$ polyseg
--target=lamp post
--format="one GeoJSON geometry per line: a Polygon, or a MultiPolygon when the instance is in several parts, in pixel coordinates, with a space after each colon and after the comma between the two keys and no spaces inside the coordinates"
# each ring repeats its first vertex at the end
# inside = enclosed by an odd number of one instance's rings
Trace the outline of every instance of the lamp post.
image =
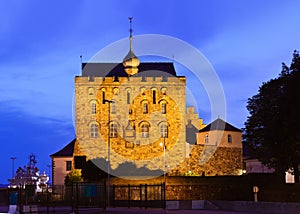
{"type": "Polygon", "coordinates": [[[164,140],[162,141],[164,142],[159,145],[163,146],[163,150],[164,160],[163,162],[164,166],[164,183],[166,186],[166,149],[165,138],[165,134],[163,137],[164,140]]]}
{"type": "Polygon", "coordinates": [[[108,175],[107,180],[107,207],[111,206],[110,205],[110,104],[114,102],[115,101],[105,99],[104,102],[104,103],[108,103],[108,158],[107,171],[108,175]]]}
{"type": "Polygon", "coordinates": [[[14,162],[16,158],[17,157],[10,157],[10,158],[12,161],[12,180],[14,177],[14,162]]]}

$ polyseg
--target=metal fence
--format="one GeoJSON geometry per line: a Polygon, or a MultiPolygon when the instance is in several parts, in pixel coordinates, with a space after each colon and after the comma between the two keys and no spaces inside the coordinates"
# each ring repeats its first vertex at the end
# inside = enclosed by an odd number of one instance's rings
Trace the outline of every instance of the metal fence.
{"type": "Polygon", "coordinates": [[[79,213],[79,210],[83,208],[94,208],[106,209],[106,187],[104,183],[73,183],[73,185],[67,186],[62,185],[54,186],[50,189],[47,188],[40,192],[35,192],[35,186],[26,186],[25,188],[11,189],[8,190],[9,198],[9,204],[14,204],[18,205],[20,213],[79,213]]]}

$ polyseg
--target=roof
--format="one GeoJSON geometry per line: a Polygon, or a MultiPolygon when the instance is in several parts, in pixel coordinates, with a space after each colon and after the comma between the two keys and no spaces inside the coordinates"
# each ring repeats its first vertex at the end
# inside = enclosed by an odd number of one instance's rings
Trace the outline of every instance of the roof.
{"type": "Polygon", "coordinates": [[[231,131],[238,132],[242,132],[242,130],[237,128],[230,124],[219,118],[217,119],[211,123],[207,125],[207,126],[200,130],[198,131],[201,132],[205,132],[215,130],[231,131]]]}
{"type": "Polygon", "coordinates": [[[49,156],[52,157],[58,157],[73,156],[75,143],[76,142],[76,138],[73,140],[63,148],[57,152],[49,156]]]}
{"type": "MultiPolygon", "coordinates": [[[[115,76],[120,77],[128,77],[128,74],[125,72],[124,67],[122,63],[82,63],[82,76],[106,77],[111,77],[115,76]]],[[[138,67],[139,71],[139,73],[133,76],[151,76],[155,77],[164,76],[176,76],[176,72],[173,63],[169,62],[161,62],[157,63],[151,62],[145,62],[140,64],[138,67]]]]}

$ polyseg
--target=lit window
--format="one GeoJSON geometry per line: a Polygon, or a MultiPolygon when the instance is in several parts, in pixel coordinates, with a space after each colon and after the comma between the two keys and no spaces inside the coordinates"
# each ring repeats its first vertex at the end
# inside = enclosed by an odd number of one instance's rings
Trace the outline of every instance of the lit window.
{"type": "Polygon", "coordinates": [[[72,169],[72,161],[66,161],[66,171],[71,171],[72,169]]]}
{"type": "Polygon", "coordinates": [[[143,104],[143,113],[146,114],[148,113],[148,105],[145,101],[143,104]]]}
{"type": "Polygon", "coordinates": [[[232,137],[229,133],[228,138],[228,143],[232,143],[232,137]]]}
{"type": "Polygon", "coordinates": [[[209,143],[209,138],[207,134],[205,136],[205,143],[209,143]]]}
{"type": "Polygon", "coordinates": [[[96,114],[96,103],[92,103],[91,106],[91,112],[92,114],[96,114]]]}
{"type": "Polygon", "coordinates": [[[162,114],[166,114],[166,103],[162,103],[161,108],[162,114]]]}
{"type": "Polygon", "coordinates": [[[163,124],[161,127],[161,137],[166,138],[168,137],[168,129],[167,125],[163,124]]]}
{"type": "Polygon", "coordinates": [[[143,124],[141,128],[141,137],[144,138],[148,138],[149,136],[149,128],[148,124],[143,124]]]}
{"type": "Polygon", "coordinates": [[[116,138],[118,134],[117,129],[117,125],[113,123],[111,124],[110,125],[110,138],[116,138]]]}
{"type": "Polygon", "coordinates": [[[90,137],[95,138],[99,137],[98,136],[98,125],[96,124],[92,124],[90,127],[90,137]]]}

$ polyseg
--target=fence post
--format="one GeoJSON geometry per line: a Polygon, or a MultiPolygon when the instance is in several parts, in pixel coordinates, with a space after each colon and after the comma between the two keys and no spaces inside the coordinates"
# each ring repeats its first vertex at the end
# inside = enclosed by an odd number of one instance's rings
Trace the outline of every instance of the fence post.
{"type": "Polygon", "coordinates": [[[74,184],[72,180],[71,189],[71,196],[72,194],[71,201],[72,208],[71,213],[73,214],[74,212],[74,184]]]}
{"type": "Polygon", "coordinates": [[[128,208],[130,208],[131,196],[130,184],[128,184],[128,208]]]}
{"type": "Polygon", "coordinates": [[[147,184],[145,184],[145,209],[147,209],[147,206],[148,204],[147,200],[148,196],[147,198],[148,193],[147,188],[147,184]]]}
{"type": "Polygon", "coordinates": [[[140,206],[141,208],[143,204],[142,201],[142,190],[143,186],[144,185],[140,184],[140,206]]]}
{"type": "Polygon", "coordinates": [[[111,203],[112,201],[112,206],[115,207],[115,184],[113,184],[113,187],[112,192],[113,190],[112,194],[112,198],[111,203]]]}
{"type": "Polygon", "coordinates": [[[76,184],[76,213],[78,213],[78,207],[79,205],[78,206],[79,202],[79,192],[78,187],[79,183],[77,181],[76,184]]]}
{"type": "Polygon", "coordinates": [[[166,184],[164,181],[163,186],[163,195],[164,197],[163,196],[164,200],[164,209],[166,209],[166,184]]]}

